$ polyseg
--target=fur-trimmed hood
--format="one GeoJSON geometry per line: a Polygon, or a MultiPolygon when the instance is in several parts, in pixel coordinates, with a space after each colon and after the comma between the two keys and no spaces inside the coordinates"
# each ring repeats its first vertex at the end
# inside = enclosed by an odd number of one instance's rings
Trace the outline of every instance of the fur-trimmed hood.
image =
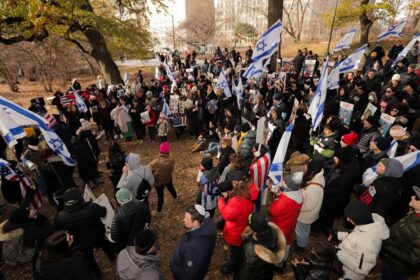
{"type": "MultiPolygon", "coordinates": [[[[258,244],[254,244],[254,249],[255,253],[259,258],[268,263],[274,264],[279,263],[283,260],[286,252],[286,241],[285,237],[283,233],[277,225],[271,222],[267,223],[274,232],[276,236],[276,239],[278,251],[274,252],[262,245],[258,244]]],[[[242,232],[242,236],[246,236],[254,233],[249,226],[242,232]]]]}
{"type": "Polygon", "coordinates": [[[24,234],[22,233],[24,232],[22,228],[18,228],[9,232],[4,232],[4,227],[8,220],[7,220],[0,224],[0,242],[2,242],[14,239],[24,234]]]}

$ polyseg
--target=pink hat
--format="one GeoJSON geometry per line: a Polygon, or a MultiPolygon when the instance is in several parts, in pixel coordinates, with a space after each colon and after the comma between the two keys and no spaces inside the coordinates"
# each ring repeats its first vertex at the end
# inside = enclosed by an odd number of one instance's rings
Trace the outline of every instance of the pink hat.
{"type": "Polygon", "coordinates": [[[163,142],[162,144],[161,142],[160,149],[160,153],[163,154],[169,154],[170,150],[170,147],[169,142],[163,142]]]}

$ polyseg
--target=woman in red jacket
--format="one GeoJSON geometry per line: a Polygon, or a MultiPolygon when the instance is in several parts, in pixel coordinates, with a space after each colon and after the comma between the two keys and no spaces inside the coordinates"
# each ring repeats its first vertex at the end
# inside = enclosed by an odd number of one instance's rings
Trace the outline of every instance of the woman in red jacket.
{"type": "Polygon", "coordinates": [[[229,262],[222,266],[221,271],[222,274],[227,275],[236,271],[239,265],[241,256],[241,246],[242,244],[241,235],[245,228],[247,228],[249,215],[253,212],[254,206],[253,202],[250,199],[249,189],[247,184],[245,181],[241,181],[237,184],[233,184],[233,190],[229,193],[222,193],[224,197],[220,197],[218,201],[218,208],[222,218],[226,221],[223,230],[224,241],[229,245],[229,250],[230,258],[229,262]]]}
{"type": "Polygon", "coordinates": [[[149,114],[149,118],[150,120],[148,122],[144,122],[144,125],[147,127],[149,134],[151,144],[155,142],[156,128],[156,115],[154,111],[150,105],[147,105],[146,108],[149,114]]]}

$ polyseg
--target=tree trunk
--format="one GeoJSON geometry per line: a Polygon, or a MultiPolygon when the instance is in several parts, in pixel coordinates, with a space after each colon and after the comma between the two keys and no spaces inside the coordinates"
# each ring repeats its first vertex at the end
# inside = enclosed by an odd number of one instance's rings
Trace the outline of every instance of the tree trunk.
{"type": "MultiPolygon", "coordinates": [[[[360,15],[359,19],[361,27],[360,42],[361,45],[367,44],[368,43],[370,27],[371,27],[373,23],[372,20],[369,19],[366,13],[367,12],[365,12],[360,15]]],[[[361,2],[361,6],[367,5],[369,2],[369,0],[362,0],[361,2]]]]}
{"type": "Polygon", "coordinates": [[[121,83],[121,75],[119,69],[113,59],[106,45],[105,40],[102,34],[96,29],[91,28],[83,32],[89,43],[91,47],[91,56],[95,59],[98,64],[99,69],[105,82],[109,84],[117,84],[121,83]]]}
{"type": "MultiPolygon", "coordinates": [[[[283,10],[283,0],[268,0],[268,17],[267,15],[268,23],[268,28],[272,25],[278,20],[282,20],[283,10]]],[[[271,58],[270,65],[270,72],[272,72],[276,71],[276,59],[281,57],[281,43],[280,41],[277,57],[273,55],[271,58]]]]}

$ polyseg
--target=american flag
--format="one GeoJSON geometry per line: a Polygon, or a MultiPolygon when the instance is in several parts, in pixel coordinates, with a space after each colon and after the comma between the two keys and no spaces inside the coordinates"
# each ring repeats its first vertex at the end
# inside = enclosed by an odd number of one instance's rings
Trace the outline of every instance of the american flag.
{"type": "Polygon", "coordinates": [[[61,103],[63,107],[69,107],[71,105],[72,101],[71,99],[70,99],[66,96],[62,96],[61,99],[61,103]]]}
{"type": "Polygon", "coordinates": [[[286,83],[286,74],[285,72],[281,72],[280,71],[279,76],[276,82],[276,87],[277,87],[279,92],[284,92],[285,87],[286,83]]]}
{"type": "Polygon", "coordinates": [[[47,112],[43,112],[45,113],[40,113],[40,117],[41,116],[47,120],[49,124],[48,125],[49,128],[52,128],[57,124],[57,120],[51,115],[47,112]]]}
{"type": "Polygon", "coordinates": [[[254,159],[250,167],[250,177],[253,182],[254,182],[258,189],[259,190],[261,191],[262,189],[266,184],[268,173],[271,162],[270,154],[266,153],[257,159],[254,159]]]}
{"type": "Polygon", "coordinates": [[[30,201],[30,209],[37,209],[41,208],[42,204],[42,198],[36,187],[34,183],[29,177],[25,175],[23,171],[18,168],[11,166],[7,164],[0,168],[0,176],[8,181],[15,182],[20,182],[20,190],[23,199],[27,195],[28,189],[34,191],[33,197],[30,201]]]}

